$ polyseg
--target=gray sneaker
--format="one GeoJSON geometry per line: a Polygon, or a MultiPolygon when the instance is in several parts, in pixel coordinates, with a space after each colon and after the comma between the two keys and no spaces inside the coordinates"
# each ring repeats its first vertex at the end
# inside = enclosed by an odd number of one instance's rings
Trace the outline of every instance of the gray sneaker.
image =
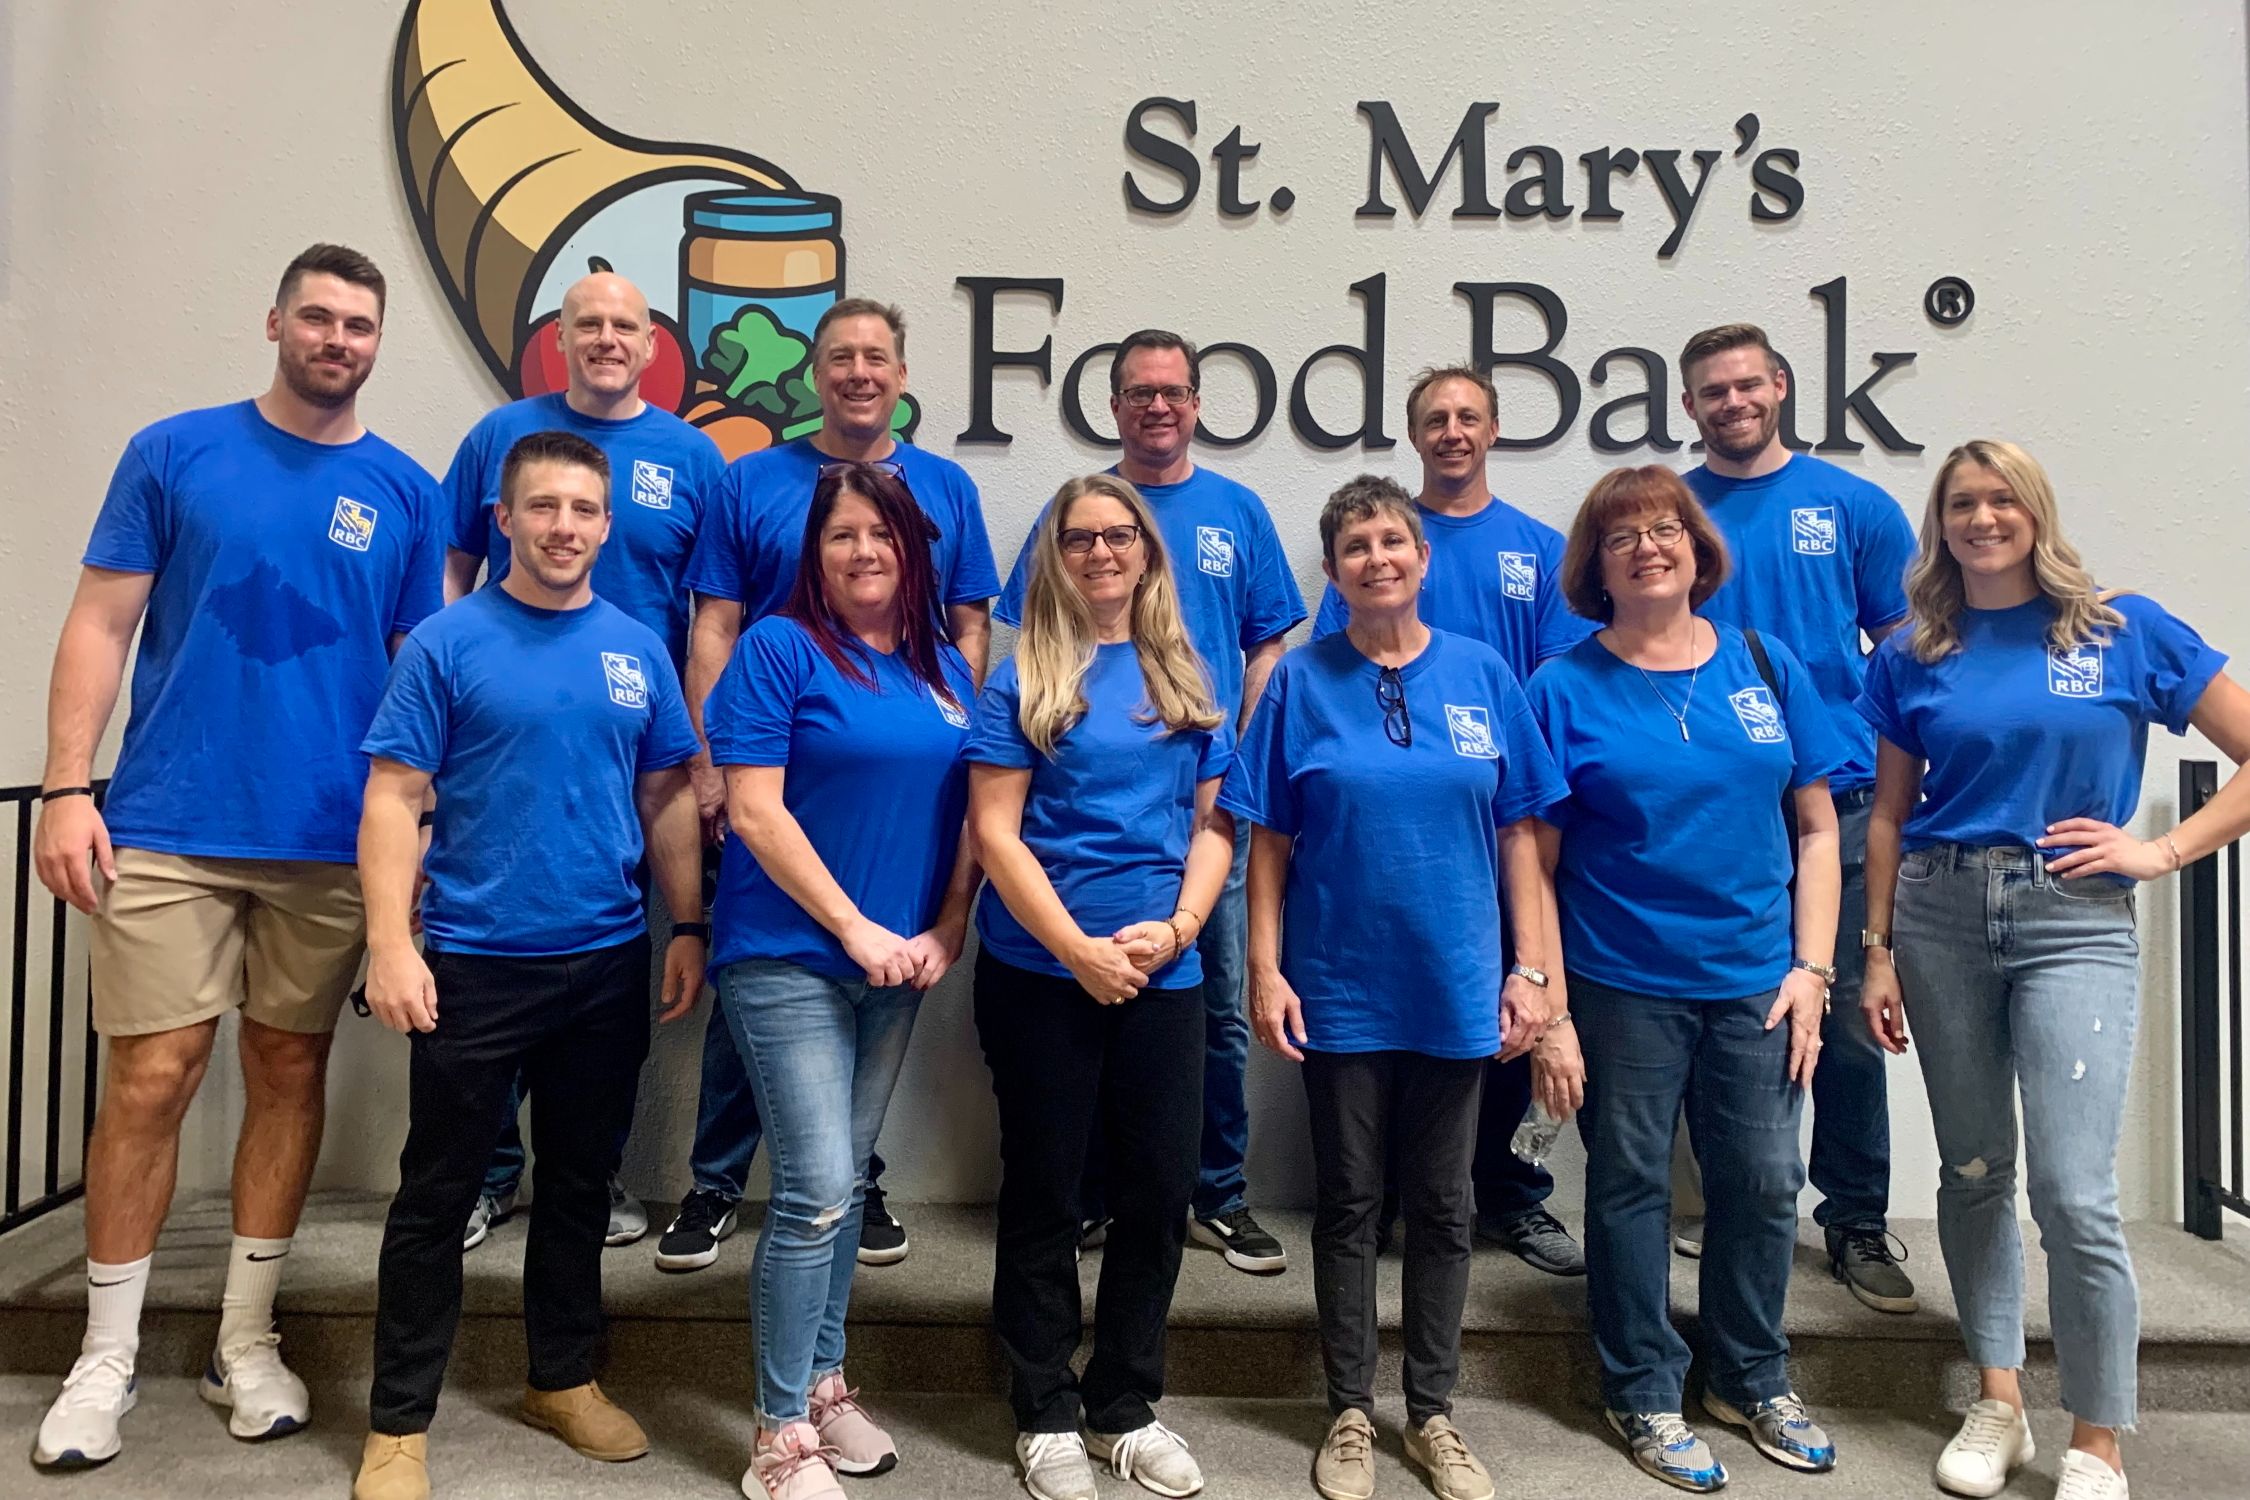
{"type": "Polygon", "coordinates": [[[1075,1432],[1027,1432],[1019,1433],[1014,1450],[1024,1473],[1023,1483],[1034,1500],[1098,1500],[1098,1493],[1083,1439],[1075,1432]]]}
{"type": "Polygon", "coordinates": [[[1914,1286],[1899,1265],[1906,1256],[1904,1244],[1880,1228],[1831,1228],[1824,1232],[1832,1276],[1847,1285],[1858,1300],[1873,1309],[1896,1314],[1911,1314],[1919,1308],[1914,1286]]]}
{"type": "Polygon", "coordinates": [[[604,1243],[610,1247],[629,1245],[644,1237],[649,1232],[650,1222],[645,1206],[613,1176],[608,1181],[609,1213],[604,1243]]]}
{"type": "Polygon", "coordinates": [[[1706,1391],[1701,1401],[1708,1414],[1722,1423],[1747,1429],[1754,1447],[1774,1462],[1805,1472],[1822,1473],[1835,1469],[1837,1461],[1835,1446],[1823,1429],[1811,1420],[1801,1400],[1793,1392],[1738,1407],[1706,1391]]]}
{"type": "Polygon", "coordinates": [[[492,1229],[512,1215],[517,1201],[517,1189],[512,1188],[500,1196],[487,1193],[481,1194],[467,1221],[462,1247],[464,1253],[483,1244],[492,1229]]]}
{"type": "Polygon", "coordinates": [[[1680,1412],[1630,1413],[1606,1411],[1606,1422],[1627,1444],[1635,1464],[1649,1474],[1675,1487],[1696,1492],[1715,1492],[1727,1484],[1727,1474],[1705,1442],[1685,1422],[1680,1412]]]}
{"type": "Polygon", "coordinates": [[[1703,1253],[1704,1219],[1699,1216],[1681,1218],[1673,1223],[1670,1235],[1671,1247],[1676,1254],[1686,1258],[1699,1259],[1703,1253]]]}
{"type": "Polygon", "coordinates": [[[1203,1475],[1183,1441],[1160,1422],[1153,1420],[1127,1433],[1112,1435],[1088,1429],[1086,1445],[1093,1458],[1107,1462],[1116,1475],[1133,1481],[1155,1494],[1176,1500],[1199,1493],[1204,1483],[1203,1475]]]}
{"type": "Polygon", "coordinates": [[[1587,1274],[1583,1250],[1557,1219],[1543,1208],[1535,1208],[1507,1218],[1478,1224],[1479,1233],[1510,1251],[1535,1269],[1560,1277],[1579,1277],[1587,1274]]]}

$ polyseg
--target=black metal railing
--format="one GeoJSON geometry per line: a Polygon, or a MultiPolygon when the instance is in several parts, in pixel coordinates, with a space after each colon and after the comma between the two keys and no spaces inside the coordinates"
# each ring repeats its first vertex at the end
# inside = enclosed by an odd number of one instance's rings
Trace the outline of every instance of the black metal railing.
{"type": "MultiPolygon", "coordinates": [[[[86,1143],[91,1133],[98,1091],[99,1041],[94,1031],[82,938],[74,956],[71,939],[83,929],[67,905],[39,887],[32,866],[34,811],[40,788],[35,785],[0,789],[0,830],[12,824],[13,852],[7,907],[13,921],[8,973],[10,1000],[6,1057],[6,1156],[0,1168],[0,1235],[81,1197],[86,1143]],[[34,1001],[32,985],[34,950],[43,946],[44,1007],[34,1001]],[[40,1121],[32,1182],[26,1182],[34,1119],[40,1121]],[[66,1121],[66,1100],[74,1072],[78,1096],[75,1117],[66,1121]],[[30,1065],[35,1054],[43,1063],[36,1071],[30,1065]]],[[[107,781],[96,784],[97,803],[107,791],[107,781]]]]}
{"type": "MultiPolygon", "coordinates": [[[[2239,841],[2188,866],[2182,875],[2180,910],[2185,1229],[2213,1241],[2222,1236],[2225,1209],[2250,1217],[2250,1199],[2246,1199],[2244,1098],[2245,1042],[2243,1030],[2242,853],[2239,841]]],[[[2178,801],[2182,820],[2205,805],[2217,791],[2218,767],[2212,760],[2182,761],[2178,801]]]]}

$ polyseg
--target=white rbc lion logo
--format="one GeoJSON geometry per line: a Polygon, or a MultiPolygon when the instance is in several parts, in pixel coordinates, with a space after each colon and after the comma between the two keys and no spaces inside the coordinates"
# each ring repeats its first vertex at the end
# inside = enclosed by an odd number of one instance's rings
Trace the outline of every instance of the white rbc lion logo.
{"type": "Polygon", "coordinates": [[[674,469],[644,460],[634,460],[631,473],[631,498],[636,504],[655,509],[670,509],[672,504],[674,469]]]}
{"type": "Polygon", "coordinates": [[[369,504],[338,495],[328,535],[331,541],[351,550],[366,552],[370,549],[378,517],[377,509],[369,504]]]}
{"type": "Polygon", "coordinates": [[[970,722],[969,715],[964,709],[947,702],[932,688],[931,696],[945,722],[957,729],[968,729],[970,722]]]}
{"type": "Polygon", "coordinates": [[[1444,708],[1454,753],[1470,758],[1497,759],[1499,752],[1493,740],[1486,708],[1479,706],[1463,706],[1446,704],[1444,708]]]}
{"type": "Polygon", "coordinates": [[[1753,686],[1731,694],[1729,700],[1748,736],[1754,743],[1777,744],[1786,740],[1786,730],[1780,713],[1767,689],[1761,686],[1753,686]]]}
{"type": "Polygon", "coordinates": [[[2083,644],[2067,652],[2054,652],[2049,654],[2047,672],[2049,693],[2067,698],[2090,699],[2099,698],[2103,692],[2104,662],[2103,651],[2099,645],[2083,644]]]}
{"type": "Polygon", "coordinates": [[[631,708],[646,708],[648,703],[648,691],[645,675],[637,658],[626,654],[603,652],[600,657],[610,698],[617,704],[631,708]]]}
{"type": "Polygon", "coordinates": [[[1534,553],[1503,551],[1498,553],[1504,594],[1507,598],[1524,601],[1533,601],[1536,595],[1537,573],[1537,559],[1534,553]]]}
{"type": "Polygon", "coordinates": [[[1837,552],[1837,528],[1833,507],[1794,508],[1791,512],[1791,539],[1793,548],[1797,553],[1809,555],[1831,555],[1837,552]]]}
{"type": "Polygon", "coordinates": [[[1231,532],[1222,528],[1198,526],[1196,534],[1198,567],[1203,573],[1224,577],[1232,576],[1235,552],[1234,539],[1231,532]]]}

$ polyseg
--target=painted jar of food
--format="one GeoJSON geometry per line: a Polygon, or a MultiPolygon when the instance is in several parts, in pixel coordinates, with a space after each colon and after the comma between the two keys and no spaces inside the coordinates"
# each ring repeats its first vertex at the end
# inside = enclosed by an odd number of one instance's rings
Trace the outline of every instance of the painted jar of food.
{"type": "Polygon", "coordinates": [[[809,339],[821,314],[837,300],[845,278],[845,251],[840,229],[841,211],[837,198],[815,194],[725,190],[695,194],[685,199],[681,286],[689,340],[698,354],[709,349],[714,332],[734,321],[746,305],[765,309],[778,325],[809,339]]]}

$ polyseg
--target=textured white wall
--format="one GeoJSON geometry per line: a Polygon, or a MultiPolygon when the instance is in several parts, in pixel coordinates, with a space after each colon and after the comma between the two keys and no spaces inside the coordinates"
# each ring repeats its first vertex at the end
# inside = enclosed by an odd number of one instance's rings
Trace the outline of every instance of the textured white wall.
{"type": "MultiPolygon", "coordinates": [[[[1021,372],[1001,376],[996,414],[1013,447],[955,447],[968,410],[968,274],[1065,276],[1062,314],[1025,300],[999,315],[1004,347],[1056,337],[1056,375],[1085,346],[1149,322],[1259,345],[1288,379],[1310,350],[1360,334],[1350,282],[1388,273],[1388,428],[1413,368],[1466,353],[1469,322],[1455,280],[1533,280],[1555,289],[1571,312],[1561,356],[1578,372],[1620,343],[1670,352],[1696,327],[1743,316],[1764,322],[1800,370],[1802,429],[1821,429],[1821,312],[1808,287],[1850,277],[1848,382],[1864,379],[1871,350],[1918,350],[1918,363],[1879,387],[1882,409],[1928,452],[1849,459],[1914,509],[1943,449],[1980,432],[2024,440],[2055,473],[2074,535],[2106,581],[2151,591],[2227,648],[2250,646],[2236,523],[2246,473],[2244,38],[2240,5],[1823,4],[1744,11],[1622,3],[1346,5],[1330,0],[1064,9],[1005,0],[982,6],[775,10],[694,0],[519,0],[514,18],[534,57],[594,116],[632,134],[745,148],[844,201],[851,288],[906,304],[925,444],[961,458],[980,481],[1002,563],[1059,479],[1108,461],[1062,432],[1052,392],[1021,372]],[[1496,197],[1514,146],[1555,145],[1583,207],[1579,154],[1602,146],[1731,150],[1736,116],[1757,111],[1767,146],[1801,151],[1806,207],[1787,225],[1750,223],[1748,158],[1722,157],[1678,256],[1656,259],[1671,222],[1647,169],[1616,187],[1620,224],[1451,222],[1452,180],[1426,220],[1355,221],[1369,152],[1358,100],[1388,98],[1431,161],[1471,100],[1500,102],[1488,128],[1496,197]],[[1292,211],[1223,222],[1210,165],[1197,207],[1172,220],[1130,214],[1120,189],[1128,108],[1155,93],[1196,101],[1205,151],[1237,123],[1264,148],[1244,181],[1252,196],[1291,186],[1292,211]],[[1975,284],[1974,319],[1948,333],[1923,318],[1922,289],[1944,273],[1975,284]]],[[[0,780],[35,776],[46,662],[92,514],[125,436],[159,414],[252,392],[271,368],[257,331],[278,267],[306,241],[337,238],[374,254],[393,280],[386,348],[365,402],[368,420],[435,470],[496,391],[454,323],[405,212],[389,136],[387,78],[401,5],[94,6],[27,0],[1,8],[0,289],[0,460],[11,515],[1,533],[0,780]]],[[[959,981],[930,1002],[885,1138],[901,1195],[973,1199],[993,1186],[991,1111],[959,981]]],[[[2123,1165],[2130,1212],[2169,1215],[2177,1193],[2171,891],[2144,897],[2148,1011],[2123,1165]]],[[[401,1129],[403,1044],[346,1018],[324,1181],[387,1183],[401,1129]]],[[[1411,451],[1316,453],[1277,427],[1218,463],[1266,495],[1309,591],[1317,582],[1312,526],[1322,496],[1363,467],[1413,480],[1411,451]]],[[[629,1170],[645,1192],[681,1187],[698,1020],[657,1048],[629,1170]]],[[[1555,447],[1495,459],[1496,488],[1558,523],[1603,464],[1584,433],[1594,406],[1638,384],[1628,366],[1555,447]]],[[[1304,1197],[1303,1104],[1285,1065],[1257,1059],[1253,1179],[1261,1201],[1304,1197]]],[[[1918,1075],[1895,1070],[1898,1212],[1928,1215],[1935,1169],[1918,1075]]],[[[221,1182],[239,1082],[215,1070],[189,1140],[188,1181],[221,1182]]],[[[1507,379],[1503,428],[1536,433],[1553,419],[1543,382],[1507,379]]],[[[1327,365],[1312,386],[1324,419],[1345,426],[1358,398],[1346,369],[1327,365]]],[[[1206,415],[1234,431],[1247,397],[1235,371],[1213,368],[1206,415]]],[[[2148,816],[2167,817],[2177,741],[2153,747],[2148,816]]],[[[1503,317],[1502,346],[1535,346],[1533,318],[1503,317]]]]}

